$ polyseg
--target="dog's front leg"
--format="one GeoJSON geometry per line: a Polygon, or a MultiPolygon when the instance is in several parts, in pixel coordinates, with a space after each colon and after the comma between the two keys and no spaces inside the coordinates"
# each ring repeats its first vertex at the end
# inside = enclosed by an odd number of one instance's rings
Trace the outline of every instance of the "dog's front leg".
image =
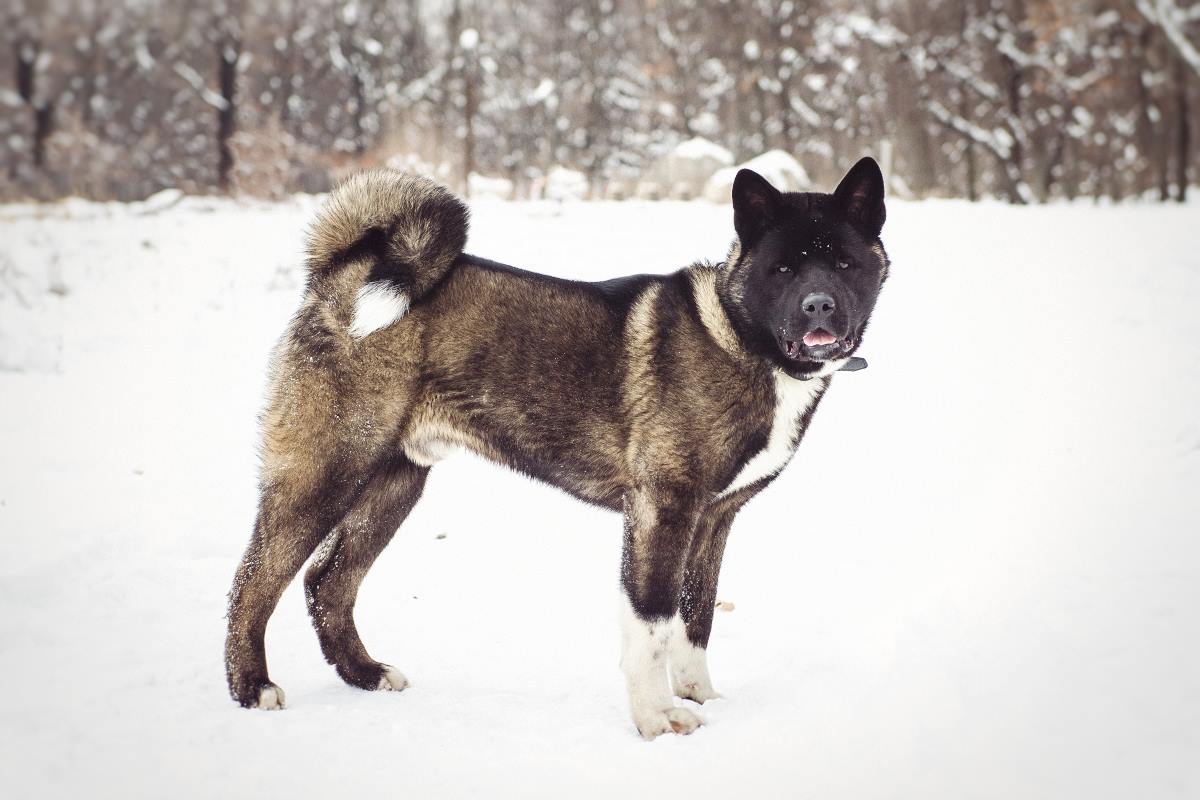
{"type": "Polygon", "coordinates": [[[675,626],[670,638],[669,658],[672,687],[676,696],[700,703],[722,697],[714,688],[709,674],[706,655],[713,619],[719,573],[726,541],[737,508],[705,511],[696,527],[691,544],[681,591],[680,614],[674,621],[675,626]]]}
{"type": "Polygon", "coordinates": [[[698,514],[686,491],[674,491],[656,486],[629,491],[625,499],[625,531],[622,562],[622,583],[623,595],[621,613],[622,647],[621,665],[625,678],[633,721],[640,734],[648,740],[669,732],[690,734],[704,722],[688,709],[675,707],[668,681],[667,666],[671,635],[679,626],[679,601],[686,561],[698,514]]]}

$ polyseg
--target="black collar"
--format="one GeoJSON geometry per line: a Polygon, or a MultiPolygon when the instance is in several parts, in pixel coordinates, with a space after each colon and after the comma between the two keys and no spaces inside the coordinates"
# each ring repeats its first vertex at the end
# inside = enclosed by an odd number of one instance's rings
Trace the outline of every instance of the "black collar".
{"type": "MultiPolygon", "coordinates": [[[[845,364],[836,371],[842,371],[851,372],[865,369],[868,365],[865,359],[858,357],[852,357],[847,360],[845,364]]],[[[815,376],[811,375],[805,376],[792,376],[800,380],[810,380],[815,376]]]]}

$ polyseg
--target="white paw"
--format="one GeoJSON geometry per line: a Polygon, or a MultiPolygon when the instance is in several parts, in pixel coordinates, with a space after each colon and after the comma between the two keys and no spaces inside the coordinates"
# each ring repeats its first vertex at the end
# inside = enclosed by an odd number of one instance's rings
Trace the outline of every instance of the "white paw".
{"type": "Polygon", "coordinates": [[[398,670],[390,666],[384,665],[384,674],[381,676],[378,687],[379,690],[393,691],[399,692],[410,686],[407,678],[398,670]]]}
{"type": "Polygon", "coordinates": [[[706,650],[690,642],[681,619],[677,617],[671,621],[673,625],[669,653],[671,683],[674,695],[700,703],[722,697],[713,687],[708,668],[706,650]]]}
{"type": "Polygon", "coordinates": [[[672,708],[666,710],[643,713],[635,712],[633,716],[635,725],[643,739],[652,740],[658,736],[667,733],[674,733],[687,736],[704,724],[703,719],[693,712],[684,708],[672,708]]]}
{"type": "Polygon", "coordinates": [[[724,697],[712,687],[710,683],[698,681],[685,681],[674,683],[674,694],[681,699],[688,699],[701,704],[707,701],[724,697]]]}
{"type": "Polygon", "coordinates": [[[285,698],[283,690],[279,687],[273,684],[267,684],[260,689],[257,701],[253,707],[264,710],[279,710],[285,708],[285,698]]]}

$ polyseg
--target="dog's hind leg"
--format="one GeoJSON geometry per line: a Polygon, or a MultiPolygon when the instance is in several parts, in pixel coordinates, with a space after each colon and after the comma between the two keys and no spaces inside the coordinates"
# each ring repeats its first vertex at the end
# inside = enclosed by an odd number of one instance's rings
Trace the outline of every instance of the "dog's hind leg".
{"type": "Polygon", "coordinates": [[[625,534],[622,559],[622,646],[621,665],[625,678],[633,720],[640,734],[648,740],[667,732],[689,734],[703,722],[692,711],[674,706],[667,674],[668,652],[672,630],[678,625],[679,602],[686,560],[698,515],[686,491],[673,492],[658,485],[653,490],[632,489],[625,496],[625,534]]]}
{"type": "Polygon", "coordinates": [[[674,619],[675,626],[670,639],[669,655],[671,682],[675,696],[701,703],[722,696],[713,688],[707,665],[706,653],[713,619],[719,573],[726,541],[736,510],[707,511],[701,518],[692,540],[681,591],[679,616],[674,619]]]}
{"type": "Polygon", "coordinates": [[[360,638],[353,619],[353,611],[359,586],[368,571],[421,496],[429,468],[416,465],[401,455],[377,469],[351,508],[322,545],[305,575],[306,600],[324,655],[347,684],[365,689],[403,690],[408,681],[399,670],[377,661],[370,656],[360,638]]]}
{"type": "Polygon", "coordinates": [[[346,511],[354,495],[357,482],[349,476],[329,470],[304,471],[282,470],[263,486],[253,535],[237,571],[229,597],[228,626],[225,655],[228,684],[232,697],[243,706],[272,709],[283,707],[283,692],[268,679],[264,640],[266,626],[283,592],[303,564],[346,511]]]}

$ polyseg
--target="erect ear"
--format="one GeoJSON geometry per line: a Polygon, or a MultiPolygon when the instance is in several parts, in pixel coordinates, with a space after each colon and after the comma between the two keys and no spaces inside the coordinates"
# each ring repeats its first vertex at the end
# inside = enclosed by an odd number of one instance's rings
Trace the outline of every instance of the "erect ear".
{"type": "Polygon", "coordinates": [[[842,180],[834,194],[835,203],[850,223],[870,239],[878,238],[886,217],[884,201],[884,183],[882,174],[878,165],[872,157],[864,157],[854,165],[842,180]]]}
{"type": "Polygon", "coordinates": [[[743,247],[748,248],[754,244],[768,227],[779,218],[782,212],[782,195],[768,181],[754,171],[747,169],[740,169],[735,178],[732,191],[732,199],[734,210],[734,226],[743,247]]]}

